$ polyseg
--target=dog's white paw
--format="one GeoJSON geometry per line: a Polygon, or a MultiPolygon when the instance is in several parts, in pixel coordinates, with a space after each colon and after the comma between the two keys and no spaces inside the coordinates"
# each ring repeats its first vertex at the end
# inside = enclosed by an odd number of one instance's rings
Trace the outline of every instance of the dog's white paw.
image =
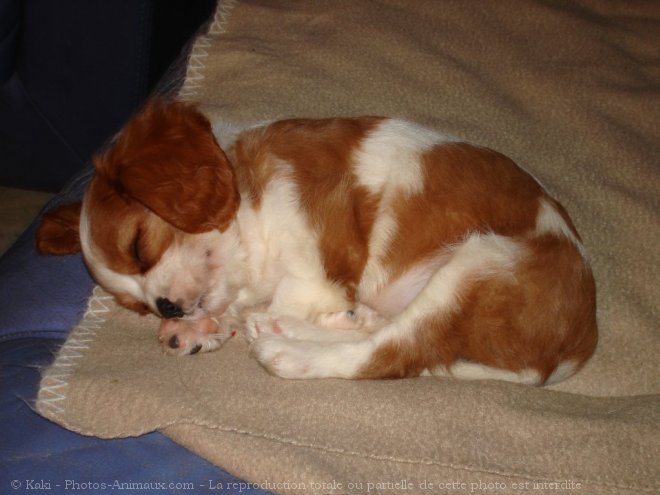
{"type": "Polygon", "coordinates": [[[251,344],[251,353],[264,368],[270,373],[283,378],[296,379],[315,377],[313,362],[314,347],[317,343],[290,339],[280,334],[262,334],[251,344]]]}
{"type": "Polygon", "coordinates": [[[373,343],[365,340],[353,342],[322,342],[287,338],[281,334],[263,334],[251,344],[251,353],[268,372],[277,376],[290,379],[333,378],[344,378],[348,379],[356,377],[373,352],[373,343]]]}
{"type": "Polygon", "coordinates": [[[235,334],[229,322],[221,319],[208,318],[194,321],[175,319],[162,321],[159,332],[159,340],[166,353],[174,355],[191,355],[203,352],[209,352],[219,348],[224,342],[235,334]]]}

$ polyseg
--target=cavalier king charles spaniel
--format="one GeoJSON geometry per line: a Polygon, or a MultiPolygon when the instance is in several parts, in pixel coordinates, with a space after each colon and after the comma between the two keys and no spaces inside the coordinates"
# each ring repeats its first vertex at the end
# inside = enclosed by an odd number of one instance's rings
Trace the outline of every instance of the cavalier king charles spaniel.
{"type": "Polygon", "coordinates": [[[504,155],[406,121],[379,117],[284,120],[245,129],[226,140],[195,105],[154,99],[126,125],[108,149],[95,158],[95,173],[80,204],[62,206],[44,215],[37,237],[38,251],[52,255],[81,252],[93,278],[124,307],[161,317],[160,340],[168,353],[185,355],[214,350],[239,330],[249,341],[251,353],[269,372],[282,377],[368,379],[435,375],[477,379],[496,379],[539,385],[561,381],[579,370],[595,350],[597,339],[595,284],[584,245],[565,209],[531,176],[504,155]]]}

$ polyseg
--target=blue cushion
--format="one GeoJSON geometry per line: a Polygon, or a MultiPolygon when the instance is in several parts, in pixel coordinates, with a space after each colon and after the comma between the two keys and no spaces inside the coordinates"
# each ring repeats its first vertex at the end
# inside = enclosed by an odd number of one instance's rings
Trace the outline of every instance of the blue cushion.
{"type": "MultiPolygon", "coordinates": [[[[80,256],[40,256],[34,248],[35,233],[38,224],[36,220],[32,225],[0,259],[0,299],[3,303],[5,310],[0,313],[0,342],[19,337],[37,337],[64,338],[68,332],[79,320],[92,289],[93,283],[80,256]]],[[[87,170],[72,181],[66,189],[52,200],[44,209],[49,209],[59,204],[77,201],[82,197],[85,186],[91,174],[91,170],[87,170]]]]}

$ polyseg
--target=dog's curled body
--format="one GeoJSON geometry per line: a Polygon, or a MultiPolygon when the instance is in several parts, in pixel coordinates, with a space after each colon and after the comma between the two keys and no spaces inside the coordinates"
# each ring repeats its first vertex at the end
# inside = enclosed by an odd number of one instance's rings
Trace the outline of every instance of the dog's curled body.
{"type": "MultiPolygon", "coordinates": [[[[206,118],[191,105],[153,101],[127,125],[111,148],[96,159],[96,173],[85,196],[80,217],[80,241],[85,259],[95,279],[127,307],[163,316],[161,339],[169,352],[187,354],[214,349],[237,330],[249,339],[253,355],[273,374],[290,378],[384,378],[433,374],[472,378],[494,378],[533,384],[551,383],[572,375],[591,355],[596,347],[595,286],[584,246],[565,210],[534,179],[503,155],[400,120],[384,118],[291,119],[245,130],[222,151],[206,118]]],[[[38,238],[42,252],[67,250],[54,246],[57,212],[45,218],[38,238]]]]}

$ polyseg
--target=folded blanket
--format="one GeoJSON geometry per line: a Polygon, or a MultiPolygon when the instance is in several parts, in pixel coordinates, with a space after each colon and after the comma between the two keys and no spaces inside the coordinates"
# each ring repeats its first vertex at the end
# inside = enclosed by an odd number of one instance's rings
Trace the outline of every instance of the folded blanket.
{"type": "Polygon", "coordinates": [[[660,3],[583,0],[567,3],[533,0],[465,2],[460,0],[316,1],[221,1],[209,33],[196,42],[181,97],[198,101],[217,122],[229,124],[287,117],[375,114],[403,117],[502,151],[532,172],[567,207],[589,251],[597,283],[600,342],[595,356],[577,376],[552,387],[540,389],[496,382],[424,378],[390,381],[288,381],[269,376],[248,356],[246,343],[235,337],[217,353],[180,358],[167,357],[158,348],[155,317],[140,317],[117,307],[103,290],[96,289],[87,312],[43,378],[37,407],[42,414],[77,432],[105,437],[133,436],[158,429],[185,446],[247,480],[279,493],[375,493],[496,490],[500,493],[585,490],[589,493],[657,493],[660,489],[660,338],[658,323],[660,243],[658,158],[660,154],[660,3]]]}

